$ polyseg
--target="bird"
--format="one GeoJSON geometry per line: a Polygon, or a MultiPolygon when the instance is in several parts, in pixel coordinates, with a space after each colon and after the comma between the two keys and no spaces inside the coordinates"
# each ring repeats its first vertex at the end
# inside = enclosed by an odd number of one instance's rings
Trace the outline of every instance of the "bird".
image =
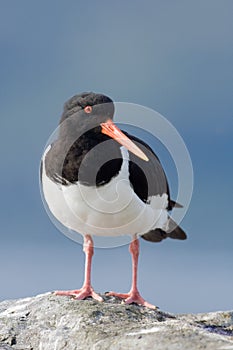
{"type": "Polygon", "coordinates": [[[170,216],[170,212],[174,207],[183,207],[171,199],[167,177],[158,156],[146,142],[120,129],[113,121],[115,110],[113,99],[103,94],[91,92],[84,92],[75,95],[65,102],[63,112],[59,123],[57,136],[46,148],[41,159],[41,185],[43,196],[53,216],[66,227],[83,236],[83,250],[85,254],[85,266],[84,281],[81,289],[53,292],[59,296],[68,296],[81,300],[91,297],[100,302],[104,300],[94,289],[91,282],[91,270],[95,236],[114,237],[124,235],[131,235],[129,250],[132,260],[132,284],[129,293],[108,292],[107,295],[121,298],[123,303],[141,305],[154,310],[156,306],[146,301],[141,295],[138,289],[138,270],[139,238],[152,242],[160,242],[164,239],[168,238],[184,240],[188,237],[181,227],[177,225],[170,216]]]}

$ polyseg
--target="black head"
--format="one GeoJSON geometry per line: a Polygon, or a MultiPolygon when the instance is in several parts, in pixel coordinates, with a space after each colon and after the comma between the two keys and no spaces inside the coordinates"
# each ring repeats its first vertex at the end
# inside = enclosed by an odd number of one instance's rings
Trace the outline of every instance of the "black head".
{"type": "Polygon", "coordinates": [[[108,97],[102,94],[98,94],[93,92],[84,92],[74,96],[69,99],[64,105],[64,110],[60,122],[61,123],[66,119],[71,116],[75,114],[80,116],[84,118],[85,117],[98,117],[104,120],[113,119],[114,111],[114,105],[112,100],[108,97]]]}
{"type": "Polygon", "coordinates": [[[92,143],[94,139],[99,143],[109,139],[113,139],[133,153],[148,162],[147,156],[113,123],[114,107],[113,101],[108,97],[102,94],[97,94],[92,92],[86,93],[88,92],[74,96],[65,103],[64,107],[64,111],[60,121],[59,130],[59,137],[63,142],[64,140],[69,141],[70,146],[79,139],[79,144],[82,143],[89,147],[93,147],[92,143]]]}

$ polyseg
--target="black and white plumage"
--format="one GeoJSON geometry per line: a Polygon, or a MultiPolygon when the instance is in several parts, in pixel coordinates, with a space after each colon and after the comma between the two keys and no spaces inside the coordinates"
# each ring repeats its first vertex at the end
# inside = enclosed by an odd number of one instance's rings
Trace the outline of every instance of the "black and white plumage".
{"type": "MultiPolygon", "coordinates": [[[[89,93],[83,93],[73,97],[66,102],[60,123],[58,138],[46,149],[42,158],[41,169],[41,177],[43,194],[49,208],[53,214],[62,224],[84,236],[84,245],[87,258],[87,265],[86,273],[91,268],[88,259],[93,253],[92,235],[107,236],[132,235],[132,242],[130,248],[133,260],[133,264],[136,263],[138,252],[138,236],[152,242],[158,242],[168,237],[178,239],[186,239],[185,233],[169,216],[169,211],[175,206],[180,206],[170,199],[169,188],[165,173],[158,158],[150,147],[143,141],[125,132],[121,132],[112,122],[114,111],[113,100],[101,94],[89,93]]],[[[57,294],[74,296],[78,299],[82,299],[90,295],[98,300],[102,299],[93,290],[90,281],[79,290],[68,292],[57,292],[57,294]],[[88,285],[89,292],[83,292],[88,285]]],[[[136,288],[137,271],[135,269],[135,284],[129,294],[111,293],[124,298],[128,302],[134,302],[150,307],[154,307],[142,299],[136,288]]]]}

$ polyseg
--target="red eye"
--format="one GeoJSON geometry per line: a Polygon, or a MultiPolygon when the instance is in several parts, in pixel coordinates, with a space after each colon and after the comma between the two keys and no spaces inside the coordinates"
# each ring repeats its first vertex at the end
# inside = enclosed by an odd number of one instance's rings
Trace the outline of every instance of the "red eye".
{"type": "Polygon", "coordinates": [[[92,107],[90,106],[86,106],[84,109],[85,113],[89,113],[88,114],[92,112],[92,107]]]}

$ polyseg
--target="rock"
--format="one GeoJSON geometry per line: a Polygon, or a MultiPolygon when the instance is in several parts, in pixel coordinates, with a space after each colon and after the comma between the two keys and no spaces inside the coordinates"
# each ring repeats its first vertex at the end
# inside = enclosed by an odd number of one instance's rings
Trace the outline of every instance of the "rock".
{"type": "Polygon", "coordinates": [[[89,350],[106,350],[150,349],[162,350],[199,349],[222,350],[233,349],[233,312],[218,312],[203,314],[172,315],[161,311],[148,309],[135,305],[125,305],[117,298],[103,296],[104,302],[100,303],[90,299],[79,301],[66,297],[57,296],[48,293],[34,297],[0,303],[0,350],[54,350],[89,350]]]}

